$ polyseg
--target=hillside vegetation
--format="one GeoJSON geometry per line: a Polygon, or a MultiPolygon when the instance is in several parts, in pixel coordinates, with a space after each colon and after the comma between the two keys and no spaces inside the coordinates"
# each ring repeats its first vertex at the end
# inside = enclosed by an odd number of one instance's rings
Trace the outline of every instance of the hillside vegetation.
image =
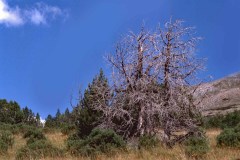
{"type": "MultiPolygon", "coordinates": [[[[134,150],[129,149],[125,151],[117,151],[114,155],[109,155],[101,154],[96,156],[95,159],[102,160],[109,159],[109,160],[113,159],[122,160],[136,160],[140,159],[144,160],[148,159],[149,160],[175,160],[179,159],[183,160],[192,159],[186,156],[184,148],[178,145],[174,147],[174,148],[170,150],[165,147],[160,145],[150,149],[134,150]]],[[[223,147],[218,147],[216,140],[217,135],[222,131],[218,129],[211,129],[207,131],[207,135],[209,139],[210,143],[210,148],[211,148],[210,152],[205,155],[204,159],[213,160],[237,160],[240,156],[240,149],[235,148],[223,147]]],[[[9,149],[8,153],[0,155],[0,159],[6,159],[13,160],[16,158],[16,154],[21,147],[25,146],[26,141],[21,134],[14,135],[15,142],[12,148],[9,149]]],[[[44,136],[56,147],[63,150],[66,146],[65,142],[68,137],[60,132],[55,132],[53,133],[48,133],[44,136]]],[[[64,153],[61,157],[57,156],[58,157],[46,157],[40,159],[49,160],[80,160],[91,159],[91,157],[75,157],[70,155],[70,153],[64,153]]]]}

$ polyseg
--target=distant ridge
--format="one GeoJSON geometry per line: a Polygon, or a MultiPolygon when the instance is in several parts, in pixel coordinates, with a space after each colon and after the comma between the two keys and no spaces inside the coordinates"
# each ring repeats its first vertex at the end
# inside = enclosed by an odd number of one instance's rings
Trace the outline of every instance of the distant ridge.
{"type": "Polygon", "coordinates": [[[208,116],[218,114],[225,114],[229,112],[233,112],[235,110],[240,110],[240,72],[236,72],[238,73],[235,73],[215,81],[207,83],[202,84],[199,88],[197,95],[200,96],[206,93],[207,97],[203,99],[204,115],[208,116]]]}

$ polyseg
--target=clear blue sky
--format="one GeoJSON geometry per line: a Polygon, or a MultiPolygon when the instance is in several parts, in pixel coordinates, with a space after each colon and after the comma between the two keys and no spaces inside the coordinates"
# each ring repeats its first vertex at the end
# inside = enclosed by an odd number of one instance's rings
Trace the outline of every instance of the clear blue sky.
{"type": "Polygon", "coordinates": [[[204,38],[198,47],[198,54],[199,56],[208,58],[207,67],[207,71],[204,76],[211,75],[216,79],[240,71],[240,0],[70,0],[59,0],[55,1],[49,0],[40,1],[34,0],[0,0],[0,98],[5,98],[9,100],[16,100],[22,107],[29,106],[35,112],[39,112],[42,117],[46,117],[48,113],[55,114],[58,107],[63,112],[66,107],[70,107],[69,102],[71,93],[76,91],[80,84],[84,89],[101,67],[106,71],[107,76],[110,76],[103,55],[113,50],[113,47],[122,34],[126,34],[128,30],[138,31],[144,19],[146,25],[153,30],[159,22],[163,23],[172,16],[174,19],[179,18],[186,21],[186,25],[195,26],[198,34],[204,38]]]}

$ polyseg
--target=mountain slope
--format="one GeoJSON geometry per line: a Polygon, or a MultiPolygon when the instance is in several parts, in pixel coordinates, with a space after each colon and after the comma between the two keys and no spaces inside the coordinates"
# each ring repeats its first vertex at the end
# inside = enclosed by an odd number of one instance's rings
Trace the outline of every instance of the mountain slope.
{"type": "Polygon", "coordinates": [[[200,86],[198,91],[198,95],[203,95],[205,92],[207,96],[203,99],[204,115],[208,116],[209,115],[222,114],[226,114],[227,112],[231,112],[235,110],[240,110],[240,73],[232,75],[226,77],[219,80],[208,83],[203,84],[200,86]]]}

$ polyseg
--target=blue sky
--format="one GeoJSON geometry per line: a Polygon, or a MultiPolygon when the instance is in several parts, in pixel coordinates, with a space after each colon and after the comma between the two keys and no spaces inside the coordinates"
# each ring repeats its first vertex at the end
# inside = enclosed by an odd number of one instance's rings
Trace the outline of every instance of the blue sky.
{"type": "Polygon", "coordinates": [[[212,75],[215,79],[240,71],[240,0],[143,0],[70,0],[59,0],[55,1],[49,0],[40,1],[36,0],[0,0],[0,98],[5,98],[9,100],[16,100],[22,107],[29,106],[35,112],[39,112],[42,117],[46,117],[48,113],[55,114],[58,107],[62,112],[67,107],[71,108],[69,103],[71,93],[76,93],[77,89],[80,85],[84,88],[92,79],[101,67],[106,71],[106,75],[110,77],[109,68],[103,58],[105,54],[111,52],[115,43],[120,39],[121,35],[126,34],[129,30],[138,31],[143,21],[145,22],[147,27],[154,30],[158,23],[165,23],[171,16],[175,19],[179,18],[185,20],[187,26],[195,26],[198,34],[204,38],[198,46],[198,56],[208,58],[207,65],[207,70],[202,76],[212,75]]]}

